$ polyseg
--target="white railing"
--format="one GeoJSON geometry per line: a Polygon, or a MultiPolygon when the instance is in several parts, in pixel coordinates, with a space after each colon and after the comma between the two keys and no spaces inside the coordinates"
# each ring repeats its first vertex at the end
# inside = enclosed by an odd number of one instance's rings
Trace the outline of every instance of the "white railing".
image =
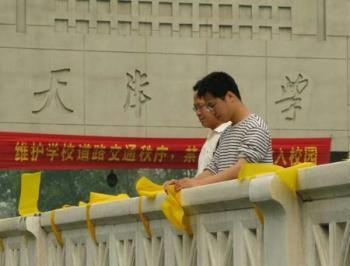
{"type": "Polygon", "coordinates": [[[188,189],[182,191],[182,202],[187,214],[190,215],[194,234],[190,236],[175,229],[164,217],[160,209],[160,204],[166,195],[160,195],[154,201],[144,198],[142,210],[150,221],[153,237],[148,237],[138,216],[138,198],[92,205],[90,211],[90,219],[95,224],[97,244],[93,241],[86,224],[86,207],[76,207],[55,211],[55,222],[62,234],[64,241],[63,248],[59,245],[51,229],[50,213],[43,213],[39,216],[22,218],[18,217],[0,220],[0,234],[4,247],[0,254],[0,265],[35,265],[42,266],[77,265],[162,266],[192,265],[277,266],[325,265],[344,266],[350,265],[350,161],[299,170],[299,197],[294,197],[276,175],[272,174],[260,176],[249,182],[229,181],[211,185],[188,189]],[[260,224],[252,207],[254,202],[264,214],[264,226],[260,224]]]}

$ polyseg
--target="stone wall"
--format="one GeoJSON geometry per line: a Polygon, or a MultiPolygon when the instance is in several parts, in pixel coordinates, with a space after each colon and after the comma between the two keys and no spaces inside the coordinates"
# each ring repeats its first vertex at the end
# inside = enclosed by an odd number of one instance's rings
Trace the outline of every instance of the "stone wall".
{"type": "Polygon", "coordinates": [[[145,0],[141,1],[115,0],[22,0],[13,1],[0,0],[0,130],[13,131],[146,137],[203,137],[205,133],[191,110],[193,84],[206,73],[221,69],[233,75],[242,91],[243,100],[250,109],[265,118],[274,137],[332,137],[332,151],[349,151],[349,134],[348,87],[349,79],[348,0],[301,0],[231,1],[145,0]]]}

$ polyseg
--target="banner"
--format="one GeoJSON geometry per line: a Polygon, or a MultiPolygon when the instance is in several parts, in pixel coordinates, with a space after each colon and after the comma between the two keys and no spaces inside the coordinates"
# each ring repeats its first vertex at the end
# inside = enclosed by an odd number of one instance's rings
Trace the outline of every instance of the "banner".
{"type": "MultiPolygon", "coordinates": [[[[88,169],[101,168],[112,169],[123,168],[127,169],[138,168],[197,168],[197,161],[199,153],[205,139],[193,138],[140,138],[118,137],[85,136],[25,133],[0,132],[0,169],[31,169],[35,170],[52,169],[88,169]]],[[[304,138],[302,139],[273,139],[274,162],[282,166],[289,166],[301,162],[312,162],[321,164],[329,162],[330,144],[330,138],[320,138],[314,139],[304,138]]]]}
{"type": "Polygon", "coordinates": [[[301,162],[312,162],[316,164],[323,164],[328,163],[330,158],[330,154],[331,138],[272,138],[273,156],[274,165],[275,164],[285,167],[291,166],[297,164],[301,162]]]}

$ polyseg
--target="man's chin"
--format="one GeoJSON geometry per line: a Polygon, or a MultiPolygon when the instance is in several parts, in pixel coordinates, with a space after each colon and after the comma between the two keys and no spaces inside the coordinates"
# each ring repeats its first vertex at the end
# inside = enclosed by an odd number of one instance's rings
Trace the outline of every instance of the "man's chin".
{"type": "Polygon", "coordinates": [[[207,127],[206,123],[204,121],[200,120],[200,122],[203,127],[207,127]]]}
{"type": "Polygon", "coordinates": [[[220,121],[224,123],[229,121],[230,120],[222,116],[216,116],[216,118],[220,121]]]}

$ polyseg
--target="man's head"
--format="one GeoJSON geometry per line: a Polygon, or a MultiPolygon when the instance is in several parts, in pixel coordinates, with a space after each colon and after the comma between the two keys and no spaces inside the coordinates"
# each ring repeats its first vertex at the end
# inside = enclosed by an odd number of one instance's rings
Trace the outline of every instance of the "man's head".
{"type": "Polygon", "coordinates": [[[193,88],[194,92],[193,101],[193,109],[195,112],[197,116],[203,127],[209,128],[213,130],[223,123],[219,120],[208,110],[204,97],[200,97],[197,95],[198,87],[198,82],[193,88]]]}
{"type": "Polygon", "coordinates": [[[212,72],[199,81],[198,81],[196,85],[198,90],[198,97],[204,97],[207,107],[211,111],[215,117],[223,122],[226,122],[230,120],[233,122],[237,122],[236,119],[239,120],[242,112],[246,113],[245,107],[242,105],[240,93],[236,83],[233,78],[229,75],[223,72],[212,72]]]}
{"type": "Polygon", "coordinates": [[[222,72],[212,72],[200,80],[196,85],[198,92],[198,96],[202,97],[206,95],[208,93],[212,95],[213,97],[218,98],[224,99],[225,95],[229,92],[231,92],[240,100],[242,99],[241,98],[239,90],[235,81],[231,76],[226,73],[222,72]]]}

